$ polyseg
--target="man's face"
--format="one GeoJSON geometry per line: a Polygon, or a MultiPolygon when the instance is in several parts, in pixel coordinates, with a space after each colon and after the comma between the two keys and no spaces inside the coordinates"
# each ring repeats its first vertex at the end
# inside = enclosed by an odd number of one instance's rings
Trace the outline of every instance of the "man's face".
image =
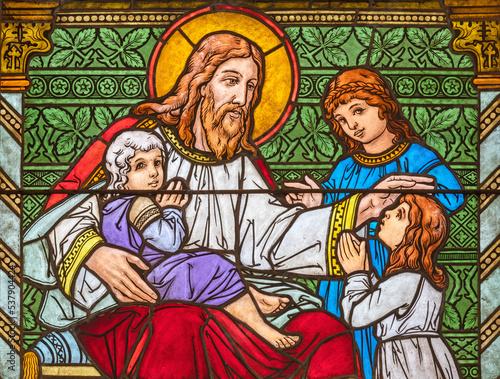
{"type": "Polygon", "coordinates": [[[233,155],[245,130],[248,113],[258,82],[258,67],[251,57],[247,58],[232,58],[219,66],[210,82],[200,90],[203,98],[201,119],[206,132],[208,145],[218,159],[229,158],[233,155]]]}

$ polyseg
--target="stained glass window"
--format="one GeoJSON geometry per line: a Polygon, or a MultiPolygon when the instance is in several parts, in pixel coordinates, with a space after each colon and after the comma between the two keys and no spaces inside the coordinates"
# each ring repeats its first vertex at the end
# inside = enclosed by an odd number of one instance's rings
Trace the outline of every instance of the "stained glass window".
{"type": "Polygon", "coordinates": [[[498,378],[500,312],[498,294],[500,251],[499,192],[500,52],[500,5],[493,1],[293,1],[183,2],[127,1],[1,1],[0,159],[0,378],[123,377],[209,377],[498,378]]]}

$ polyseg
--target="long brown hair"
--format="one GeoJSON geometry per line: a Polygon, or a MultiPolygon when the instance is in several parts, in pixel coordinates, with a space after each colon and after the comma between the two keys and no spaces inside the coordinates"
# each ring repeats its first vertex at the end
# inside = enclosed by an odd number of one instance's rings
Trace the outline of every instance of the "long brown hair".
{"type": "Polygon", "coordinates": [[[264,66],[263,54],[258,48],[243,37],[235,34],[225,33],[217,33],[204,38],[189,58],[183,75],[169,94],[158,102],[149,102],[139,105],[133,112],[138,115],[155,114],[167,125],[176,127],[179,135],[185,145],[194,148],[194,138],[191,128],[199,104],[202,97],[200,91],[203,86],[210,82],[217,68],[223,63],[232,58],[252,58],[258,67],[258,82],[254,97],[251,102],[244,135],[241,139],[238,151],[245,150],[256,153],[256,149],[250,144],[251,127],[253,123],[253,111],[257,105],[259,100],[263,82],[264,66]]]}
{"type": "Polygon", "coordinates": [[[354,98],[366,101],[368,105],[379,107],[379,118],[387,120],[387,130],[396,136],[394,142],[403,139],[409,139],[420,140],[420,138],[409,123],[402,114],[400,108],[399,104],[391,92],[389,86],[384,79],[379,73],[363,68],[356,68],[344,71],[334,76],[327,85],[325,93],[322,102],[324,116],[330,124],[334,133],[338,136],[340,140],[347,148],[348,153],[359,150],[363,150],[361,143],[350,138],[345,134],[340,125],[334,117],[333,113],[340,104],[346,104],[354,98]]]}
{"type": "Polygon", "coordinates": [[[409,209],[408,218],[410,223],[406,229],[402,243],[391,253],[388,267],[384,273],[389,274],[402,269],[420,270],[423,269],[431,280],[440,288],[444,288],[446,284],[446,276],[442,269],[438,267],[436,262],[438,253],[445,242],[449,228],[446,212],[442,205],[432,197],[420,195],[408,194],[400,197],[400,204],[405,203],[409,205],[409,209]]]}

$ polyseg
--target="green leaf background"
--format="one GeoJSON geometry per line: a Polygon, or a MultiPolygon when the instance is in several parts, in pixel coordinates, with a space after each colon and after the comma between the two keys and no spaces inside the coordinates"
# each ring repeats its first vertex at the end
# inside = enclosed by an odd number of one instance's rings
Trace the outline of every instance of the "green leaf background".
{"type": "Polygon", "coordinates": [[[451,304],[445,301],[445,305],[443,315],[443,325],[449,329],[456,330],[460,328],[460,316],[458,312],[455,307],[451,304]]]}
{"type": "Polygon", "coordinates": [[[56,129],[62,131],[70,131],[74,130],[74,126],[72,117],[70,113],[64,109],[60,108],[45,108],[42,113],[47,122],[51,125],[56,129]]]}

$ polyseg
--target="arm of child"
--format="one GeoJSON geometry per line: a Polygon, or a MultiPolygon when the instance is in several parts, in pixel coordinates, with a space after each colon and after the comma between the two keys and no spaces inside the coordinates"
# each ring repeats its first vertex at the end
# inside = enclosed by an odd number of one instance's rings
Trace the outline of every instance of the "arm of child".
{"type": "Polygon", "coordinates": [[[421,275],[415,272],[403,272],[383,279],[374,285],[372,282],[368,272],[356,272],[346,278],[341,301],[342,315],[347,322],[355,328],[362,328],[373,324],[395,312],[398,309],[410,305],[415,297],[421,279],[421,275]]]}
{"type": "Polygon", "coordinates": [[[154,247],[158,250],[166,252],[173,253],[178,251],[185,237],[185,225],[183,219],[183,213],[181,209],[175,208],[164,208],[162,211],[162,217],[151,223],[144,229],[143,236],[146,243],[154,247]]]}
{"type": "Polygon", "coordinates": [[[129,221],[140,234],[147,244],[162,252],[176,252],[180,247],[185,236],[185,226],[183,218],[183,211],[179,208],[162,208],[149,197],[138,197],[133,202],[128,213],[129,221]]]}

